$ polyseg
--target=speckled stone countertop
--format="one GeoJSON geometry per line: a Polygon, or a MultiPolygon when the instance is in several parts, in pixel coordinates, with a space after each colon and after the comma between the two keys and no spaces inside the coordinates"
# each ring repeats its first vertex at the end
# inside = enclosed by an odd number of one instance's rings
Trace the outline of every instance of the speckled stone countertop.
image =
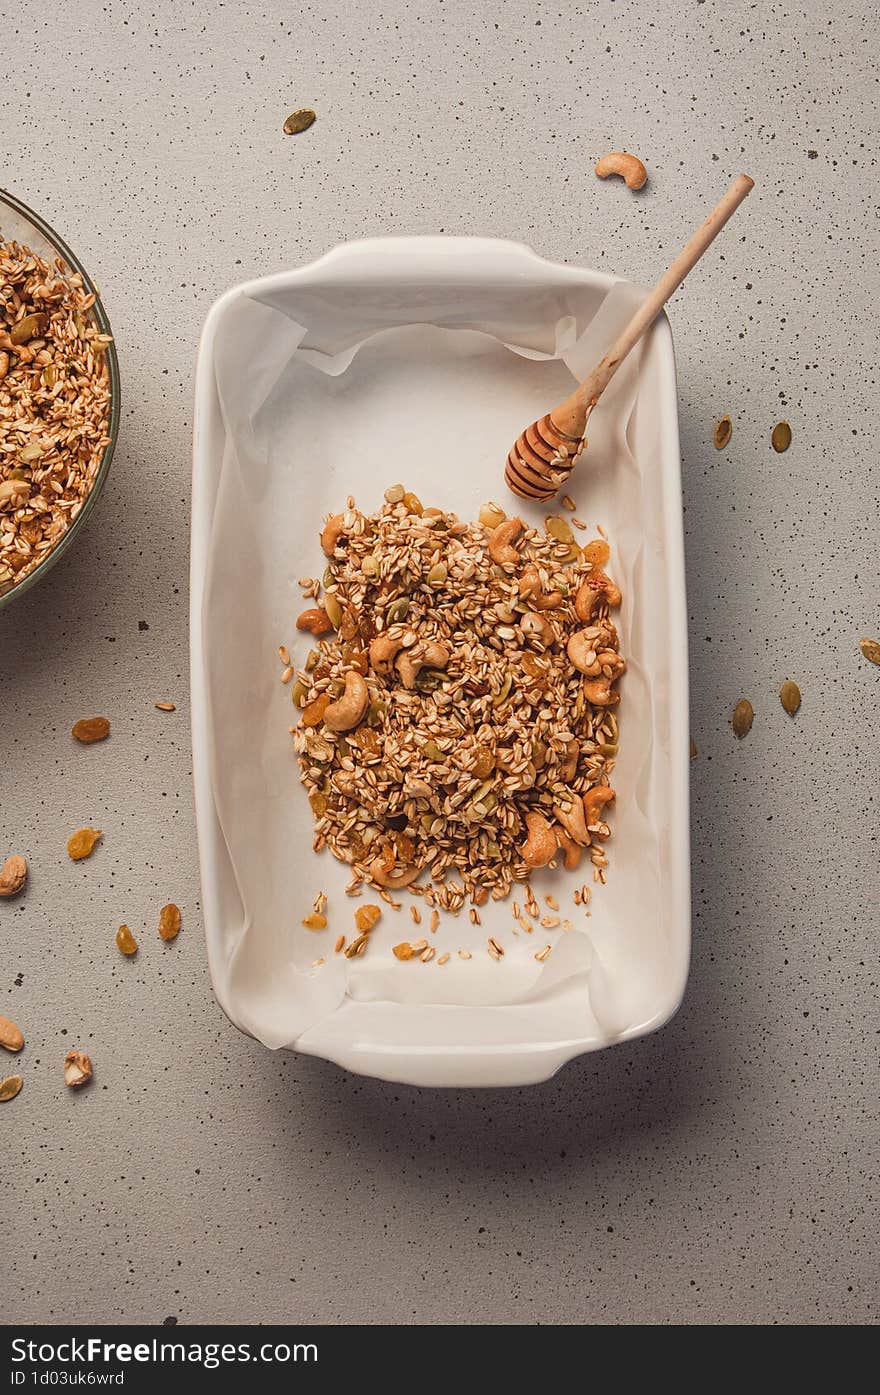
{"type": "Polygon", "coordinates": [[[871,6],[666,0],[591,4],[389,0],[381,6],[84,2],[73,8],[6,7],[3,184],[56,226],[98,278],[118,341],[125,400],[121,440],[105,494],[79,543],[44,582],[0,615],[0,853],[25,852],[33,869],[25,897],[0,904],[0,1009],[24,1028],[23,1094],[1,1108],[5,1320],[580,1322],[869,1322],[877,1319],[878,671],[859,655],[858,638],[880,631],[877,554],[878,470],[874,431],[878,279],[876,18],[871,6]],[[350,1077],[317,1060],[273,1054],[235,1032],[215,1005],[205,964],[192,801],[187,692],[187,562],[192,380],[197,337],[210,302],[233,282],[305,262],[344,238],[399,232],[479,233],[519,238],[546,255],[650,281],[741,167],[758,183],[732,230],[676,298],[671,314],[678,356],[691,641],[694,955],[689,991],[678,1017],[656,1036],[572,1063],[546,1086],[506,1093],[421,1092],[350,1077]],[[638,151],[652,174],[642,195],[593,178],[593,159],[613,147],[638,151]],[[62,1085],[63,1054],[75,1043],[93,1053],[95,1081],[76,1096],[62,1085]],[[68,832],[91,821],[106,831],[98,853],[75,867],[64,854],[68,832]],[[113,719],[108,743],[79,749],[68,736],[73,720],[96,711],[113,719]],[[157,908],[172,898],[184,909],[184,933],[168,948],[154,939],[157,908]],[[112,946],[120,920],[138,931],[146,949],[130,964],[112,946]],[[749,738],[734,739],[729,712],[747,694],[757,713],[749,738]],[[285,139],[281,122],[302,104],[319,112],[309,133],[285,139]],[[801,684],[804,707],[792,721],[776,695],[787,677],[801,684]],[[780,416],[792,422],[793,447],[775,456],[768,435],[780,416]],[[736,424],[729,448],[715,452],[711,426],[725,412],[736,424]]]}

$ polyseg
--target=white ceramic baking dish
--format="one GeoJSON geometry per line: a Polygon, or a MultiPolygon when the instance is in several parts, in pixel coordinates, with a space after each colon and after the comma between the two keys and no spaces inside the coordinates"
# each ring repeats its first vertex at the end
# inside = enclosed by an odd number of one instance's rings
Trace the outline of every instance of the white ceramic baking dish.
{"type": "MultiPolygon", "coordinates": [[[[489,497],[535,521],[541,517],[505,495],[502,477],[506,450],[521,428],[566,393],[575,373],[592,366],[635,290],[595,271],[549,263],[522,245],[487,239],[424,237],[347,243],[306,267],[238,287],[219,300],[208,316],[199,351],[195,406],[191,581],[191,668],[195,793],[209,965],[218,1000],[232,1022],[272,1047],[287,1046],[334,1061],[353,1071],[419,1085],[517,1085],[544,1080],[574,1056],[655,1030],[675,1012],[684,992],[689,956],[688,714],[685,595],[674,358],[669,324],[663,316],[593,418],[587,464],[580,465],[570,487],[586,520],[606,525],[614,550],[611,569],[625,591],[619,629],[631,667],[622,684],[621,743],[608,886],[597,888],[590,907],[543,966],[533,960],[537,944],[510,940],[510,904],[484,907],[482,927],[444,925],[436,947],[453,950],[448,966],[398,965],[388,951],[402,927],[380,925],[363,960],[347,962],[299,925],[318,888],[331,896],[331,932],[349,929],[355,903],[344,900],[345,867],[311,852],[311,817],[290,750],[289,690],[278,684],[277,643],[295,638],[296,577],[323,569],[316,536],[321,516],[353,493],[362,507],[377,507],[385,486],[401,478],[425,500],[469,516],[489,497]],[[485,938],[494,932],[510,945],[500,965],[485,953],[485,938]],[[474,950],[468,963],[453,952],[462,944],[474,950]]],[[[583,873],[541,880],[567,907],[583,873]]]]}

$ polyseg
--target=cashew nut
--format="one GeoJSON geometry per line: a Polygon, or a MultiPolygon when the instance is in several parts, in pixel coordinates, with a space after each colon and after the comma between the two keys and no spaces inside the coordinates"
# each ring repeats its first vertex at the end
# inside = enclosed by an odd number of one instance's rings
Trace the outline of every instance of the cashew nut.
{"type": "Polygon", "coordinates": [[[369,874],[372,881],[383,887],[391,889],[399,889],[407,886],[414,882],[419,875],[421,869],[417,867],[404,868],[400,870],[388,869],[384,858],[380,856],[372,861],[368,867],[369,874]]]}
{"type": "Polygon", "coordinates": [[[594,706],[611,706],[620,701],[620,694],[611,688],[611,679],[603,675],[595,678],[584,678],[583,683],[583,691],[585,699],[594,706]]]}
{"type": "Polygon", "coordinates": [[[598,653],[597,659],[601,672],[613,681],[620,677],[626,670],[626,661],[616,650],[606,649],[598,653]]]}
{"type": "Polygon", "coordinates": [[[394,638],[386,633],[378,636],[371,641],[369,647],[369,656],[371,665],[375,672],[384,678],[390,677],[395,658],[403,646],[403,638],[394,638]]]}
{"type": "Polygon", "coordinates": [[[299,631],[306,631],[317,636],[327,634],[333,631],[334,627],[326,611],[322,608],[310,608],[304,612],[297,618],[296,627],[299,631]]]}
{"type": "Polygon", "coordinates": [[[572,738],[566,745],[565,759],[560,768],[560,777],[564,783],[568,784],[573,780],[576,773],[580,750],[580,744],[576,738],[572,738]]]}
{"type": "Polygon", "coordinates": [[[631,190],[641,189],[647,181],[647,171],[643,163],[634,155],[624,152],[611,152],[601,157],[595,166],[595,172],[602,180],[613,175],[620,176],[631,190]]]}
{"type": "Polygon", "coordinates": [[[532,612],[525,612],[520,621],[520,627],[526,640],[537,641],[546,648],[552,645],[556,638],[555,630],[548,620],[542,615],[532,612]]]}
{"type": "Polygon", "coordinates": [[[450,656],[446,646],[439,642],[430,641],[423,645],[417,646],[400,654],[395,661],[395,667],[406,689],[413,689],[421,667],[445,668],[450,656]]]}
{"type": "Polygon", "coordinates": [[[571,802],[566,806],[560,803],[556,805],[554,810],[557,820],[572,839],[577,843],[583,846],[589,844],[590,838],[585,821],[582,801],[572,795],[571,802]]]}
{"type": "Polygon", "coordinates": [[[575,599],[575,611],[580,620],[589,623],[599,605],[604,601],[610,607],[618,607],[621,603],[622,597],[619,589],[602,570],[594,570],[581,583],[575,599]]]}
{"type": "Polygon", "coordinates": [[[567,644],[567,655],[573,667],[583,674],[589,676],[598,676],[602,670],[595,649],[595,639],[591,638],[586,630],[582,630],[571,634],[567,644]]]}
{"type": "MultiPolygon", "coordinates": [[[[605,805],[615,799],[616,793],[610,786],[596,785],[582,796],[585,820],[589,829],[602,823],[601,812],[605,805]]],[[[609,835],[600,832],[597,836],[601,837],[609,835]]]]}
{"type": "Polygon", "coordinates": [[[329,518],[325,524],[320,536],[321,548],[328,557],[333,555],[339,538],[345,531],[343,514],[337,514],[329,518]]]}
{"type": "Polygon", "coordinates": [[[546,866],[552,859],[557,850],[556,838],[548,821],[538,811],[530,811],[524,816],[527,830],[527,837],[520,851],[523,860],[528,867],[535,868],[546,866]]]}
{"type": "Polygon", "coordinates": [[[555,831],[558,844],[564,855],[564,866],[566,870],[574,870],[579,866],[583,853],[583,848],[561,828],[557,827],[555,831]]]}
{"type": "Polygon", "coordinates": [[[500,524],[493,530],[488,543],[488,549],[490,556],[495,563],[502,566],[516,564],[519,560],[519,554],[517,550],[512,544],[524,527],[523,521],[518,517],[513,517],[500,524]]]}
{"type": "Polygon", "coordinates": [[[342,697],[327,707],[324,713],[324,724],[330,731],[343,732],[351,730],[361,722],[367,711],[370,699],[367,685],[362,675],[354,670],[347,670],[345,677],[345,688],[342,697]]]}
{"type": "Polygon", "coordinates": [[[528,563],[524,569],[518,588],[521,598],[529,600],[535,610],[553,609],[561,605],[564,598],[560,591],[554,590],[546,593],[542,592],[539,572],[533,563],[528,563]]]}

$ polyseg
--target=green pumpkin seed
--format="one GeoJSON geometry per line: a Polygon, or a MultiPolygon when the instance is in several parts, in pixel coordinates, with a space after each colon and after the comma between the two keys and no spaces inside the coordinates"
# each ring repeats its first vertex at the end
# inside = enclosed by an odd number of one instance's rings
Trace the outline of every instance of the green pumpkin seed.
{"type": "Polygon", "coordinates": [[[725,415],[716,423],[713,433],[713,442],[716,449],[721,450],[725,448],[731,439],[732,435],[732,421],[730,417],[725,415]]]}
{"type": "Polygon", "coordinates": [[[316,119],[316,113],[310,109],[298,109],[287,117],[283,125],[283,132],[287,135],[299,134],[310,128],[316,119]]]}
{"type": "Polygon", "coordinates": [[[341,624],[343,612],[341,604],[335,594],[331,592],[326,592],[324,600],[324,609],[334,628],[338,630],[341,624]]]}
{"type": "Polygon", "coordinates": [[[498,694],[493,697],[493,705],[496,709],[506,701],[510,694],[512,687],[512,675],[508,673],[498,694]]]}
{"type": "Polygon", "coordinates": [[[423,747],[424,754],[432,761],[437,762],[443,762],[444,756],[442,751],[434,740],[428,740],[423,747]]]}
{"type": "Polygon", "coordinates": [[[410,599],[407,597],[400,597],[392,603],[387,612],[387,620],[389,625],[399,623],[406,618],[410,607],[410,599]]]}
{"type": "Polygon", "coordinates": [[[427,576],[428,585],[437,586],[444,584],[447,579],[448,571],[446,564],[441,562],[432,567],[427,576]]]}
{"type": "Polygon", "coordinates": [[[292,690],[292,702],[298,707],[305,707],[308,691],[306,684],[301,680],[297,680],[294,684],[292,690]]]}
{"type": "Polygon", "coordinates": [[[801,695],[800,690],[797,684],[791,680],[787,680],[782,686],[780,693],[780,699],[784,708],[789,715],[794,716],[801,706],[801,695]]]}
{"type": "Polygon", "coordinates": [[[43,335],[48,323],[48,316],[41,312],[35,312],[24,317],[11,327],[9,337],[14,345],[23,345],[32,339],[43,335]]]}

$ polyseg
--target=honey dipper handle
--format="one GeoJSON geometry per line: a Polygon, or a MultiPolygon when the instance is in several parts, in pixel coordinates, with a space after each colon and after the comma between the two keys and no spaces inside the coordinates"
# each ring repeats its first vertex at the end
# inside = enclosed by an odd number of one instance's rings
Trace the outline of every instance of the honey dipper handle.
{"type": "Polygon", "coordinates": [[[754,186],[754,180],[741,173],[733,182],[719,202],[680,252],[598,365],[570,397],[551,412],[551,420],[563,432],[576,438],[582,435],[589,412],[610,381],[620,364],[652,323],[666,302],[682,282],[754,186]]]}

